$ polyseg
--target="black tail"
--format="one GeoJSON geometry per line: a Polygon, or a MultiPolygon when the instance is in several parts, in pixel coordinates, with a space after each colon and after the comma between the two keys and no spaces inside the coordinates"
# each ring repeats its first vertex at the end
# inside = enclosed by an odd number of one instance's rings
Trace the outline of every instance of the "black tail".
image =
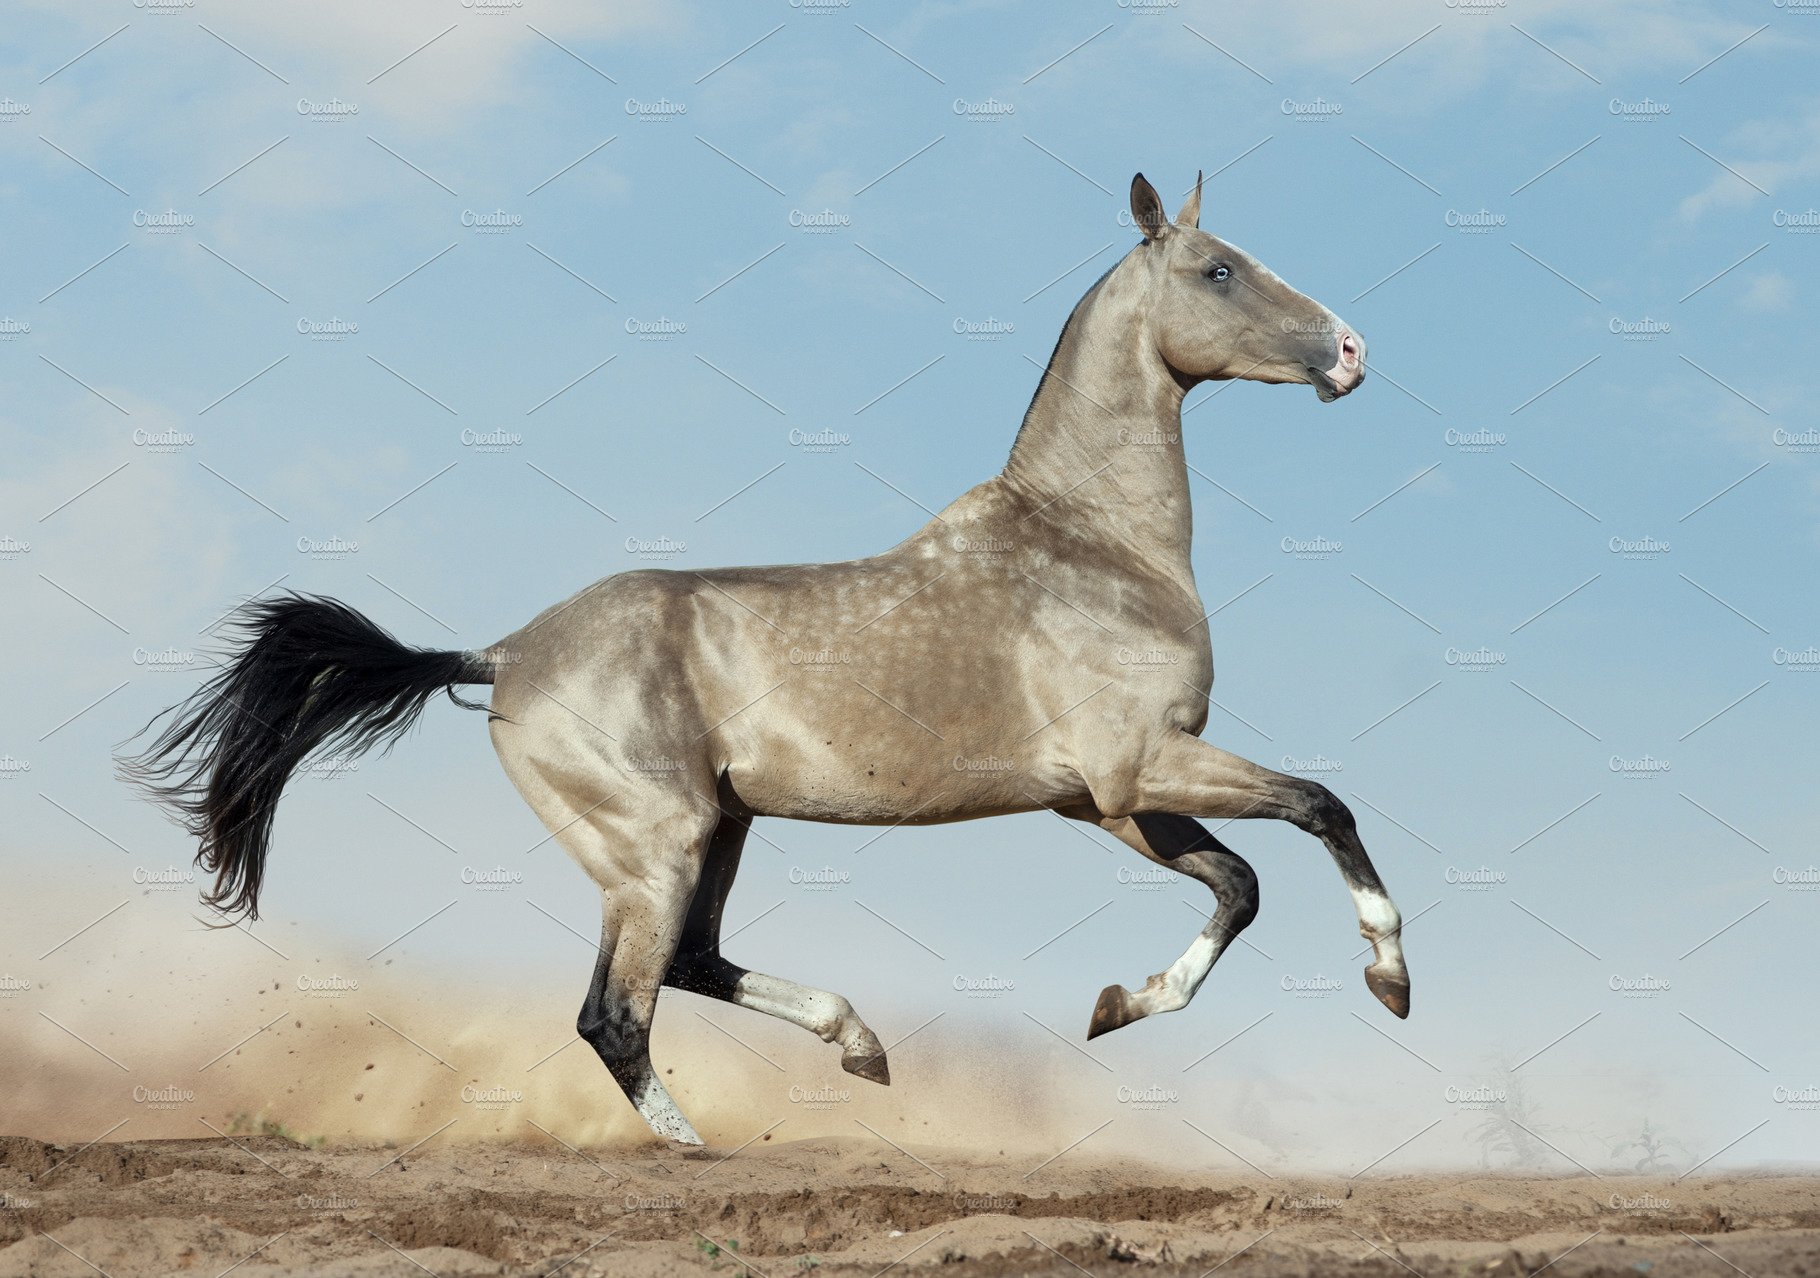
{"type": "Polygon", "coordinates": [[[388,749],[414,724],[430,696],[444,688],[464,708],[485,709],[454,695],[455,684],[493,682],[491,663],[474,654],[407,647],[356,611],[332,599],[296,594],[248,603],[233,620],[240,634],[222,670],[183,702],[160,715],[169,722],[143,754],[122,762],[122,774],[175,813],[200,843],[197,864],[216,877],[203,899],[221,913],[255,918],[276,807],[285,782],[305,759],[324,748],[356,754],[378,745],[388,749]]]}

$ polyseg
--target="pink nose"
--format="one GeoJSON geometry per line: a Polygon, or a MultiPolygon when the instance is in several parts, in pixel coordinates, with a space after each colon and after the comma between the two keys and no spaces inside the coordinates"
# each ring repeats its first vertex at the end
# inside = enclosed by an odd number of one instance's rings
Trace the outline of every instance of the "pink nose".
{"type": "Polygon", "coordinates": [[[1340,363],[1343,368],[1350,369],[1357,367],[1360,361],[1360,343],[1356,335],[1349,330],[1343,330],[1340,341],[1340,363]]]}
{"type": "Polygon", "coordinates": [[[1322,371],[1332,390],[1337,395],[1349,394],[1362,383],[1366,374],[1365,366],[1366,350],[1364,341],[1348,326],[1340,323],[1336,329],[1337,360],[1333,366],[1322,371]]]}

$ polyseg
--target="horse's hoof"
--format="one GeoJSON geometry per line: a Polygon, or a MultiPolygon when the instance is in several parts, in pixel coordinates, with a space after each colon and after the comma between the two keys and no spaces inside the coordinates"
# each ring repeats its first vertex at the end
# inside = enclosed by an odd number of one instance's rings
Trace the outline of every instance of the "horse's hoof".
{"type": "Polygon", "coordinates": [[[887,1058],[881,1050],[870,1054],[855,1054],[843,1055],[841,1062],[844,1071],[884,1086],[890,1086],[890,1079],[887,1058]]]}
{"type": "Polygon", "coordinates": [[[653,1133],[660,1144],[671,1152],[685,1156],[690,1156],[690,1152],[702,1150],[705,1146],[705,1141],[690,1127],[685,1130],[670,1129],[659,1131],[654,1128],[653,1133]]]}
{"type": "Polygon", "coordinates": [[[1139,1019],[1139,1015],[1131,1009],[1129,993],[1122,987],[1115,984],[1107,987],[1102,991],[1096,1003],[1087,1035],[1088,1041],[1139,1019]]]}
{"type": "Polygon", "coordinates": [[[1398,1019],[1408,1019],[1410,1004],[1410,985],[1406,974],[1403,970],[1380,971],[1373,965],[1367,967],[1364,972],[1367,987],[1398,1019]]]}

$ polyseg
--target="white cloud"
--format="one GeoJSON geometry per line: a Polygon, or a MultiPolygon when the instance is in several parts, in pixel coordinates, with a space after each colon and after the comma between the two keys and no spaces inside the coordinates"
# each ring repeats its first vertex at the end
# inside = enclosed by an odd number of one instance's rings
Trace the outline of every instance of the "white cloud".
{"type": "MultiPolygon", "coordinates": [[[[5,534],[29,547],[1,566],[18,597],[31,603],[15,615],[6,632],[8,652],[31,669],[63,675],[85,688],[104,672],[132,674],[127,657],[135,647],[156,647],[174,639],[193,641],[193,616],[260,583],[237,580],[242,519],[226,510],[208,485],[219,483],[198,467],[179,439],[192,428],[183,416],[140,403],[120,388],[104,387],[132,410],[130,421],[103,405],[60,407],[55,437],[35,436],[21,422],[0,422],[0,436],[11,441],[6,475],[0,479],[0,508],[12,512],[5,534]]],[[[68,689],[41,675],[25,690],[27,700],[45,696],[53,707],[68,702],[68,689]]]]}
{"type": "MultiPolygon", "coordinates": [[[[1534,80],[1549,76],[1568,89],[1590,83],[1570,62],[1606,85],[1617,75],[1645,68],[1694,69],[1752,31],[1754,24],[1721,17],[1697,5],[1656,0],[1525,0],[1521,5],[1495,0],[1364,0],[1316,9],[1266,0],[1185,0],[1178,9],[1159,10],[1153,27],[1161,43],[1188,52],[1202,40],[1181,41],[1183,23],[1269,75],[1273,68],[1310,69],[1360,78],[1361,91],[1375,90],[1374,79],[1389,80],[1402,58],[1421,75],[1421,92],[1410,96],[1411,110],[1428,110],[1438,89],[1460,91],[1481,85],[1494,73],[1505,79],[1514,71],[1534,80]]],[[[1199,53],[1218,60],[1222,55],[1203,45],[1199,53]]]]}
{"type": "Polygon", "coordinates": [[[1695,139],[1735,173],[1714,165],[1713,175],[1706,185],[1682,201],[1679,212],[1691,221],[1715,210],[1734,208],[1783,193],[1791,184],[1820,177],[1820,107],[1808,106],[1804,112],[1792,110],[1781,116],[1758,120],[1732,132],[1718,146],[1695,139]]]}
{"type": "Polygon", "coordinates": [[[1752,277],[1746,290],[1737,302],[1743,309],[1759,311],[1779,311],[1788,309],[1794,295],[1793,282],[1788,276],[1779,272],[1769,272],[1752,277]]]}
{"type": "MultiPolygon", "coordinates": [[[[451,4],[444,0],[392,0],[379,5],[360,0],[294,0],[290,3],[246,5],[223,14],[195,8],[173,10],[170,17],[142,14],[117,39],[132,44],[161,43],[167,56],[159,59],[134,58],[135,64],[172,79],[191,69],[232,67],[251,84],[306,96],[366,96],[395,114],[416,116],[427,129],[454,127],[469,113],[488,110],[533,87],[529,55],[544,51],[569,63],[580,76],[594,74],[552,44],[557,41],[584,59],[599,42],[689,29],[688,11],[652,0],[618,0],[607,6],[580,0],[529,0],[451,4]]],[[[66,26],[60,38],[34,37],[29,43],[42,50],[67,44],[72,55],[119,26],[114,14],[91,11],[73,22],[71,7],[56,0],[28,0],[19,7],[66,26]]],[[[118,50],[92,54],[106,63],[118,50]]],[[[71,82],[81,81],[84,72],[71,70],[71,82]]],[[[111,88],[132,90],[111,80],[111,88]]]]}

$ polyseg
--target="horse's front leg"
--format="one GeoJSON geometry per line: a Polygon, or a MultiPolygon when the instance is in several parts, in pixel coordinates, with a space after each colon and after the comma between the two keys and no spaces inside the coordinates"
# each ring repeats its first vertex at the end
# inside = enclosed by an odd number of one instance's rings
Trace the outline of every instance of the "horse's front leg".
{"type": "Polygon", "coordinates": [[[1360,922],[1360,933],[1375,949],[1374,961],[1365,969],[1366,984],[1373,994],[1399,1018],[1408,1017],[1409,985],[1400,939],[1401,919],[1358,836],[1352,813],[1336,795],[1317,782],[1272,771],[1184,733],[1176,733],[1145,763],[1136,780],[1132,812],[1173,812],[1208,818],[1285,820],[1323,841],[1351,891],[1360,922]]]}
{"type": "Polygon", "coordinates": [[[1132,991],[1116,984],[1105,987],[1096,1003],[1087,1035],[1089,1040],[1148,1015],[1185,1008],[1233,939],[1256,918],[1259,903],[1258,880],[1250,865],[1192,818],[1167,814],[1146,814],[1112,818],[1091,809],[1062,809],[1063,815],[1096,823],[1153,862],[1200,881],[1216,893],[1216,909],[1197,938],[1171,967],[1150,977],[1141,989],[1132,991]]]}

